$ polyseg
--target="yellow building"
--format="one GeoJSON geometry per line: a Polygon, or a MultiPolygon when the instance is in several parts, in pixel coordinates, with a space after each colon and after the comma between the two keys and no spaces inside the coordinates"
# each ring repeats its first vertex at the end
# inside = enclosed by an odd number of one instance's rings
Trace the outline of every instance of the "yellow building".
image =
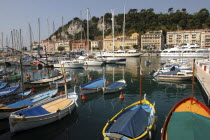
{"type": "Polygon", "coordinates": [[[188,43],[193,44],[197,44],[201,46],[202,48],[209,47],[210,47],[210,29],[193,29],[191,30],[187,30],[171,31],[167,32],[166,41],[167,41],[166,44],[169,45],[179,45],[188,43]]]}
{"type": "Polygon", "coordinates": [[[161,30],[157,31],[151,31],[144,33],[146,34],[141,35],[141,50],[162,50],[162,49],[164,46],[164,38],[163,31],[161,30]]]}
{"type": "MultiPolygon", "coordinates": [[[[123,36],[118,36],[114,38],[114,50],[118,50],[123,49],[123,47],[124,45],[125,49],[133,49],[134,44],[135,45],[139,45],[139,35],[138,33],[134,33],[129,37],[125,37],[125,44],[123,45],[123,36]]],[[[106,36],[104,40],[104,50],[113,50],[113,40],[111,35],[107,36],[106,36]]]]}
{"type": "Polygon", "coordinates": [[[102,49],[103,45],[101,40],[94,40],[90,42],[91,44],[91,50],[96,50],[94,49],[101,50],[102,49]]]}
{"type": "Polygon", "coordinates": [[[61,47],[65,48],[64,49],[63,51],[70,51],[70,40],[59,40],[55,42],[55,51],[58,51],[59,52],[58,48],[61,47]]]}

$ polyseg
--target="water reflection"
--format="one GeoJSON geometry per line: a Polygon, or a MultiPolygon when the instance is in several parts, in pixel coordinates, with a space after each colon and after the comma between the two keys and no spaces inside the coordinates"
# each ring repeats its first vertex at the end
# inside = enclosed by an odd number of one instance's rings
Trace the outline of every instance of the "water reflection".
{"type": "MultiPolygon", "coordinates": [[[[0,125],[2,129],[0,129],[0,139],[11,139],[15,140],[24,139],[49,139],[88,140],[103,140],[101,132],[103,128],[107,121],[123,108],[139,100],[140,99],[139,92],[140,91],[139,84],[139,66],[140,58],[128,58],[125,65],[107,65],[100,67],[88,67],[81,69],[66,69],[72,79],[77,79],[71,81],[71,86],[68,85],[69,91],[73,91],[73,86],[76,85],[77,86],[76,91],[79,94],[79,86],[88,82],[89,82],[90,78],[95,79],[104,77],[111,82],[124,78],[126,81],[127,85],[126,89],[122,92],[126,98],[122,101],[120,101],[119,96],[120,92],[112,94],[103,95],[103,93],[101,92],[86,95],[88,100],[83,101],[79,95],[78,104],[79,106],[74,113],[68,116],[61,120],[45,126],[23,132],[19,133],[16,135],[12,136],[8,130],[9,130],[8,120],[4,121],[0,121],[0,125]]],[[[162,127],[165,117],[168,113],[172,106],[182,99],[190,96],[191,90],[191,82],[182,82],[178,83],[170,82],[159,82],[153,81],[153,78],[149,74],[152,70],[160,67],[161,59],[157,57],[150,57],[151,65],[144,65],[148,58],[143,56],[142,61],[143,77],[143,93],[147,93],[147,99],[152,102],[156,101],[156,108],[158,117],[157,128],[157,132],[153,135],[155,140],[160,140],[160,131],[162,127]]],[[[47,69],[38,70],[37,68],[24,67],[24,75],[27,73],[31,74],[33,79],[38,79],[46,76],[47,69]]],[[[200,100],[204,101],[201,93],[201,89],[195,84],[195,97],[200,100]]],[[[60,69],[50,69],[49,71],[50,75],[54,75],[58,74],[60,69]]],[[[7,68],[7,70],[19,71],[18,67],[7,68]]],[[[61,91],[65,88],[60,88],[61,91]]]]}

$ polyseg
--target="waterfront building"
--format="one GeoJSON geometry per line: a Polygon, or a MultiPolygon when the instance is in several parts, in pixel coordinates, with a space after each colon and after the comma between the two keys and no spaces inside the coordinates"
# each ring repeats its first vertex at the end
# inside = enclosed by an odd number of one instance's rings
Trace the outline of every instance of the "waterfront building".
{"type": "Polygon", "coordinates": [[[141,50],[156,50],[156,51],[158,50],[159,51],[163,49],[164,45],[164,38],[165,38],[163,34],[163,31],[161,30],[157,31],[149,31],[142,35],[141,36],[141,50]]]}
{"type": "Polygon", "coordinates": [[[54,52],[54,43],[53,42],[49,40],[50,41],[46,40],[42,40],[40,46],[42,46],[44,52],[46,47],[46,51],[49,53],[54,52]]]}
{"type": "MultiPolygon", "coordinates": [[[[54,43],[53,42],[49,40],[50,41],[46,40],[42,40],[40,43],[40,53],[42,54],[46,53],[43,51],[45,51],[45,47],[48,54],[49,53],[55,52],[54,51],[54,43]]],[[[35,53],[39,52],[36,50],[38,50],[39,42],[34,42],[32,43],[32,47],[33,53],[37,54],[35,53]]]]}
{"type": "Polygon", "coordinates": [[[94,41],[90,41],[91,46],[90,44],[91,50],[102,50],[103,45],[103,41],[99,40],[92,40],[94,41]]]}
{"type": "Polygon", "coordinates": [[[59,40],[55,42],[55,49],[58,53],[61,48],[62,48],[63,51],[70,51],[71,49],[71,45],[70,40],[59,40]]]}
{"type": "MultiPolygon", "coordinates": [[[[133,49],[133,46],[137,45],[138,47],[139,43],[139,34],[137,33],[133,33],[130,37],[126,36],[125,35],[125,40],[124,49],[133,49]]],[[[116,36],[114,39],[114,50],[122,50],[123,48],[123,36],[116,36]]],[[[106,36],[104,40],[104,50],[111,50],[112,52],[113,48],[112,44],[113,40],[111,35],[107,36],[106,36]]]]}
{"type": "Polygon", "coordinates": [[[210,29],[193,29],[189,30],[185,30],[171,31],[167,32],[166,39],[166,45],[180,45],[188,43],[193,44],[197,44],[201,46],[203,48],[210,47],[210,29]]]}
{"type": "MultiPolygon", "coordinates": [[[[71,42],[72,46],[71,44],[72,48],[71,46],[72,50],[73,51],[83,51],[87,50],[87,40],[75,40],[71,42]]],[[[90,44],[89,42],[89,46],[88,50],[90,50],[90,44]]]]}

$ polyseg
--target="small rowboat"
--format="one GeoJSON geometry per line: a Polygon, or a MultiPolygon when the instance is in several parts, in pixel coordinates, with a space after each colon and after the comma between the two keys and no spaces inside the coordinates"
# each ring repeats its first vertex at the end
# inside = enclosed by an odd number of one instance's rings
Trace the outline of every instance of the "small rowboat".
{"type": "Polygon", "coordinates": [[[150,135],[151,138],[151,132],[155,127],[155,122],[156,118],[155,114],[156,112],[154,107],[155,105],[154,103],[153,105],[145,98],[140,101],[138,101],[134,103],[123,109],[115,115],[112,119],[108,121],[103,129],[102,133],[104,137],[105,140],[119,139],[122,140],[137,140],[148,137],[150,135]]]}
{"type": "Polygon", "coordinates": [[[109,85],[105,87],[103,87],[103,93],[105,94],[106,93],[110,93],[117,92],[123,90],[126,86],[126,81],[124,79],[120,79],[122,80],[119,80],[115,82],[114,82],[109,85]]]}
{"type": "Polygon", "coordinates": [[[26,130],[45,125],[56,121],[61,119],[67,115],[70,114],[75,107],[77,103],[76,102],[78,98],[78,95],[74,92],[68,94],[68,98],[66,98],[66,95],[61,95],[43,102],[35,105],[31,107],[23,109],[20,110],[12,113],[9,118],[10,127],[10,131],[13,132],[23,131],[26,130]]]}
{"type": "Polygon", "coordinates": [[[6,80],[16,80],[21,78],[21,74],[12,74],[14,75],[3,76],[3,79],[6,80]]]}
{"type": "MultiPolygon", "coordinates": [[[[8,118],[11,113],[18,110],[28,107],[30,105],[34,105],[34,104],[49,98],[56,95],[58,93],[58,89],[56,88],[54,89],[52,89],[41,92],[31,96],[27,98],[16,102],[11,104],[5,105],[1,105],[0,108],[0,119],[8,118]]],[[[30,94],[31,90],[23,94],[30,94]]]]}
{"type": "Polygon", "coordinates": [[[9,96],[17,94],[15,92],[19,89],[20,85],[19,83],[18,85],[10,87],[3,89],[0,90],[0,98],[6,97],[9,96]]]}
{"type": "Polygon", "coordinates": [[[8,82],[0,82],[0,89],[4,89],[8,84],[8,82]]]}
{"type": "Polygon", "coordinates": [[[101,90],[104,85],[105,85],[106,79],[102,78],[101,79],[97,79],[93,81],[92,81],[80,86],[80,88],[81,92],[85,94],[89,93],[93,93],[98,91],[101,90]]]}
{"type": "MultiPolygon", "coordinates": [[[[50,87],[60,87],[64,86],[64,80],[62,79],[60,79],[53,82],[50,82],[50,87]]],[[[71,82],[70,81],[73,79],[70,77],[66,78],[66,80],[67,84],[71,82]]]]}
{"type": "Polygon", "coordinates": [[[196,99],[192,97],[189,97],[184,99],[179,102],[172,108],[167,117],[164,123],[163,127],[161,131],[161,140],[184,140],[197,139],[202,140],[206,139],[206,140],[210,138],[210,132],[209,134],[210,126],[210,110],[203,103],[196,99]]]}
{"type": "Polygon", "coordinates": [[[168,81],[173,80],[178,81],[191,80],[192,78],[192,74],[188,74],[184,72],[178,72],[175,74],[160,74],[157,76],[157,80],[160,81],[167,81],[170,80],[168,81]]]}
{"type": "Polygon", "coordinates": [[[60,79],[64,77],[61,75],[60,76],[50,77],[51,78],[41,79],[36,81],[24,82],[24,86],[26,89],[29,88],[36,88],[45,87],[51,85],[49,83],[60,79]]]}

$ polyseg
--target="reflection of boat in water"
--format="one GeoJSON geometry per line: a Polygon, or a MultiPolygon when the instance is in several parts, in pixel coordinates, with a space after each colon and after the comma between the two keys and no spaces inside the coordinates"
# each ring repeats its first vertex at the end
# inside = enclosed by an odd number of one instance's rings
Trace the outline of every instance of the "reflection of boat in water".
{"type": "Polygon", "coordinates": [[[76,110],[73,110],[71,114],[72,115],[68,115],[61,120],[55,122],[38,128],[36,128],[22,132],[17,133],[17,134],[11,137],[11,139],[18,140],[28,139],[32,139],[36,140],[41,138],[42,139],[48,140],[51,139],[55,139],[55,137],[59,135],[64,137],[60,139],[66,139],[70,134],[72,129],[72,125],[78,120],[78,114],[76,110]]]}
{"type": "Polygon", "coordinates": [[[177,82],[172,82],[160,81],[162,82],[158,81],[158,83],[162,88],[162,86],[165,87],[170,88],[168,87],[175,88],[183,89],[186,88],[187,86],[191,86],[190,85],[189,83],[177,82]]]}

